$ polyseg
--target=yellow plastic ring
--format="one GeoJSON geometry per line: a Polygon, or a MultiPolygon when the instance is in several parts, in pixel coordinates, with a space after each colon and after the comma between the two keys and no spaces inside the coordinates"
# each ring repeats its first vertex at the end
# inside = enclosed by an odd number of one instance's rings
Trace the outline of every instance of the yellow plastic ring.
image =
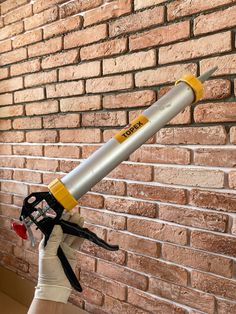
{"type": "Polygon", "coordinates": [[[72,196],[68,190],[64,185],[59,179],[54,179],[48,186],[49,190],[56,199],[65,209],[70,210],[74,208],[78,203],[76,199],[72,196]]]}
{"type": "Polygon", "coordinates": [[[195,97],[194,102],[196,102],[200,100],[203,96],[203,85],[201,81],[193,75],[191,74],[185,74],[181,79],[177,80],[175,84],[177,85],[180,82],[184,82],[188,84],[192,89],[194,93],[195,97]]]}

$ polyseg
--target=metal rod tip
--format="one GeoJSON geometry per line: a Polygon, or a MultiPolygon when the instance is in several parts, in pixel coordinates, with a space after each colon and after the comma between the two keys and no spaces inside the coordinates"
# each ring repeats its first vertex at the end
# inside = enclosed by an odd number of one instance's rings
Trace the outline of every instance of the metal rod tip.
{"type": "Polygon", "coordinates": [[[206,81],[218,68],[218,66],[216,66],[211,69],[207,71],[198,77],[198,78],[202,83],[206,81]]]}

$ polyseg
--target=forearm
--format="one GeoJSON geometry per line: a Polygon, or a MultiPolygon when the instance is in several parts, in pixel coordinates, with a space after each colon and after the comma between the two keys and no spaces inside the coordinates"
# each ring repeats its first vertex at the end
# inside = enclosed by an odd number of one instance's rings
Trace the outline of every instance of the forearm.
{"type": "Polygon", "coordinates": [[[27,314],[43,314],[47,313],[54,314],[63,314],[64,304],[64,303],[47,300],[38,299],[34,298],[29,309],[27,314]]]}

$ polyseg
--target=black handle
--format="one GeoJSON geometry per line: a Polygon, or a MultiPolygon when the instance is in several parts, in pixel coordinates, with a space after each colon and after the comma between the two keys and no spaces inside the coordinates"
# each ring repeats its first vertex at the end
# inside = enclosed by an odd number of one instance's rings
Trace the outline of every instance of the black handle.
{"type": "Polygon", "coordinates": [[[80,292],[82,292],[82,288],[71,266],[68,261],[68,260],[65,255],[61,247],[59,246],[57,253],[59,259],[60,259],[64,272],[72,287],[76,290],[80,292]]]}

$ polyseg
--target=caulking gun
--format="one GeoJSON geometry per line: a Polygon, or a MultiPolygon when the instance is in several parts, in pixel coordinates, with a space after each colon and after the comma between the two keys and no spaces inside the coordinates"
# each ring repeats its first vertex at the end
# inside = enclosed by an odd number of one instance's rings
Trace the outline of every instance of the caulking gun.
{"type": "MultiPolygon", "coordinates": [[[[159,100],[153,104],[128,125],[117,133],[117,134],[77,167],[60,179],[56,179],[49,184],[48,188],[49,192],[35,192],[26,197],[23,203],[20,219],[23,223],[21,224],[14,222],[13,227],[17,234],[24,239],[30,238],[33,245],[34,241],[33,233],[30,226],[34,224],[40,229],[45,236],[45,246],[53,228],[56,224],[60,225],[64,233],[85,238],[101,247],[108,250],[115,251],[120,248],[116,245],[108,244],[94,233],[73,223],[60,219],[64,210],[71,210],[78,204],[78,200],[96,184],[101,180],[132,153],[136,150],[174,117],[189,105],[196,102],[202,98],[203,94],[203,82],[208,79],[217,68],[216,66],[198,77],[191,74],[187,74],[177,81],[175,86],[159,100]],[[42,208],[40,204],[46,201],[47,205],[42,208]],[[51,210],[55,211],[55,216],[50,215],[51,210]]],[[[81,286],[74,273],[61,247],[60,246],[57,253],[65,273],[73,288],[78,291],[82,291],[81,286]]]]}

